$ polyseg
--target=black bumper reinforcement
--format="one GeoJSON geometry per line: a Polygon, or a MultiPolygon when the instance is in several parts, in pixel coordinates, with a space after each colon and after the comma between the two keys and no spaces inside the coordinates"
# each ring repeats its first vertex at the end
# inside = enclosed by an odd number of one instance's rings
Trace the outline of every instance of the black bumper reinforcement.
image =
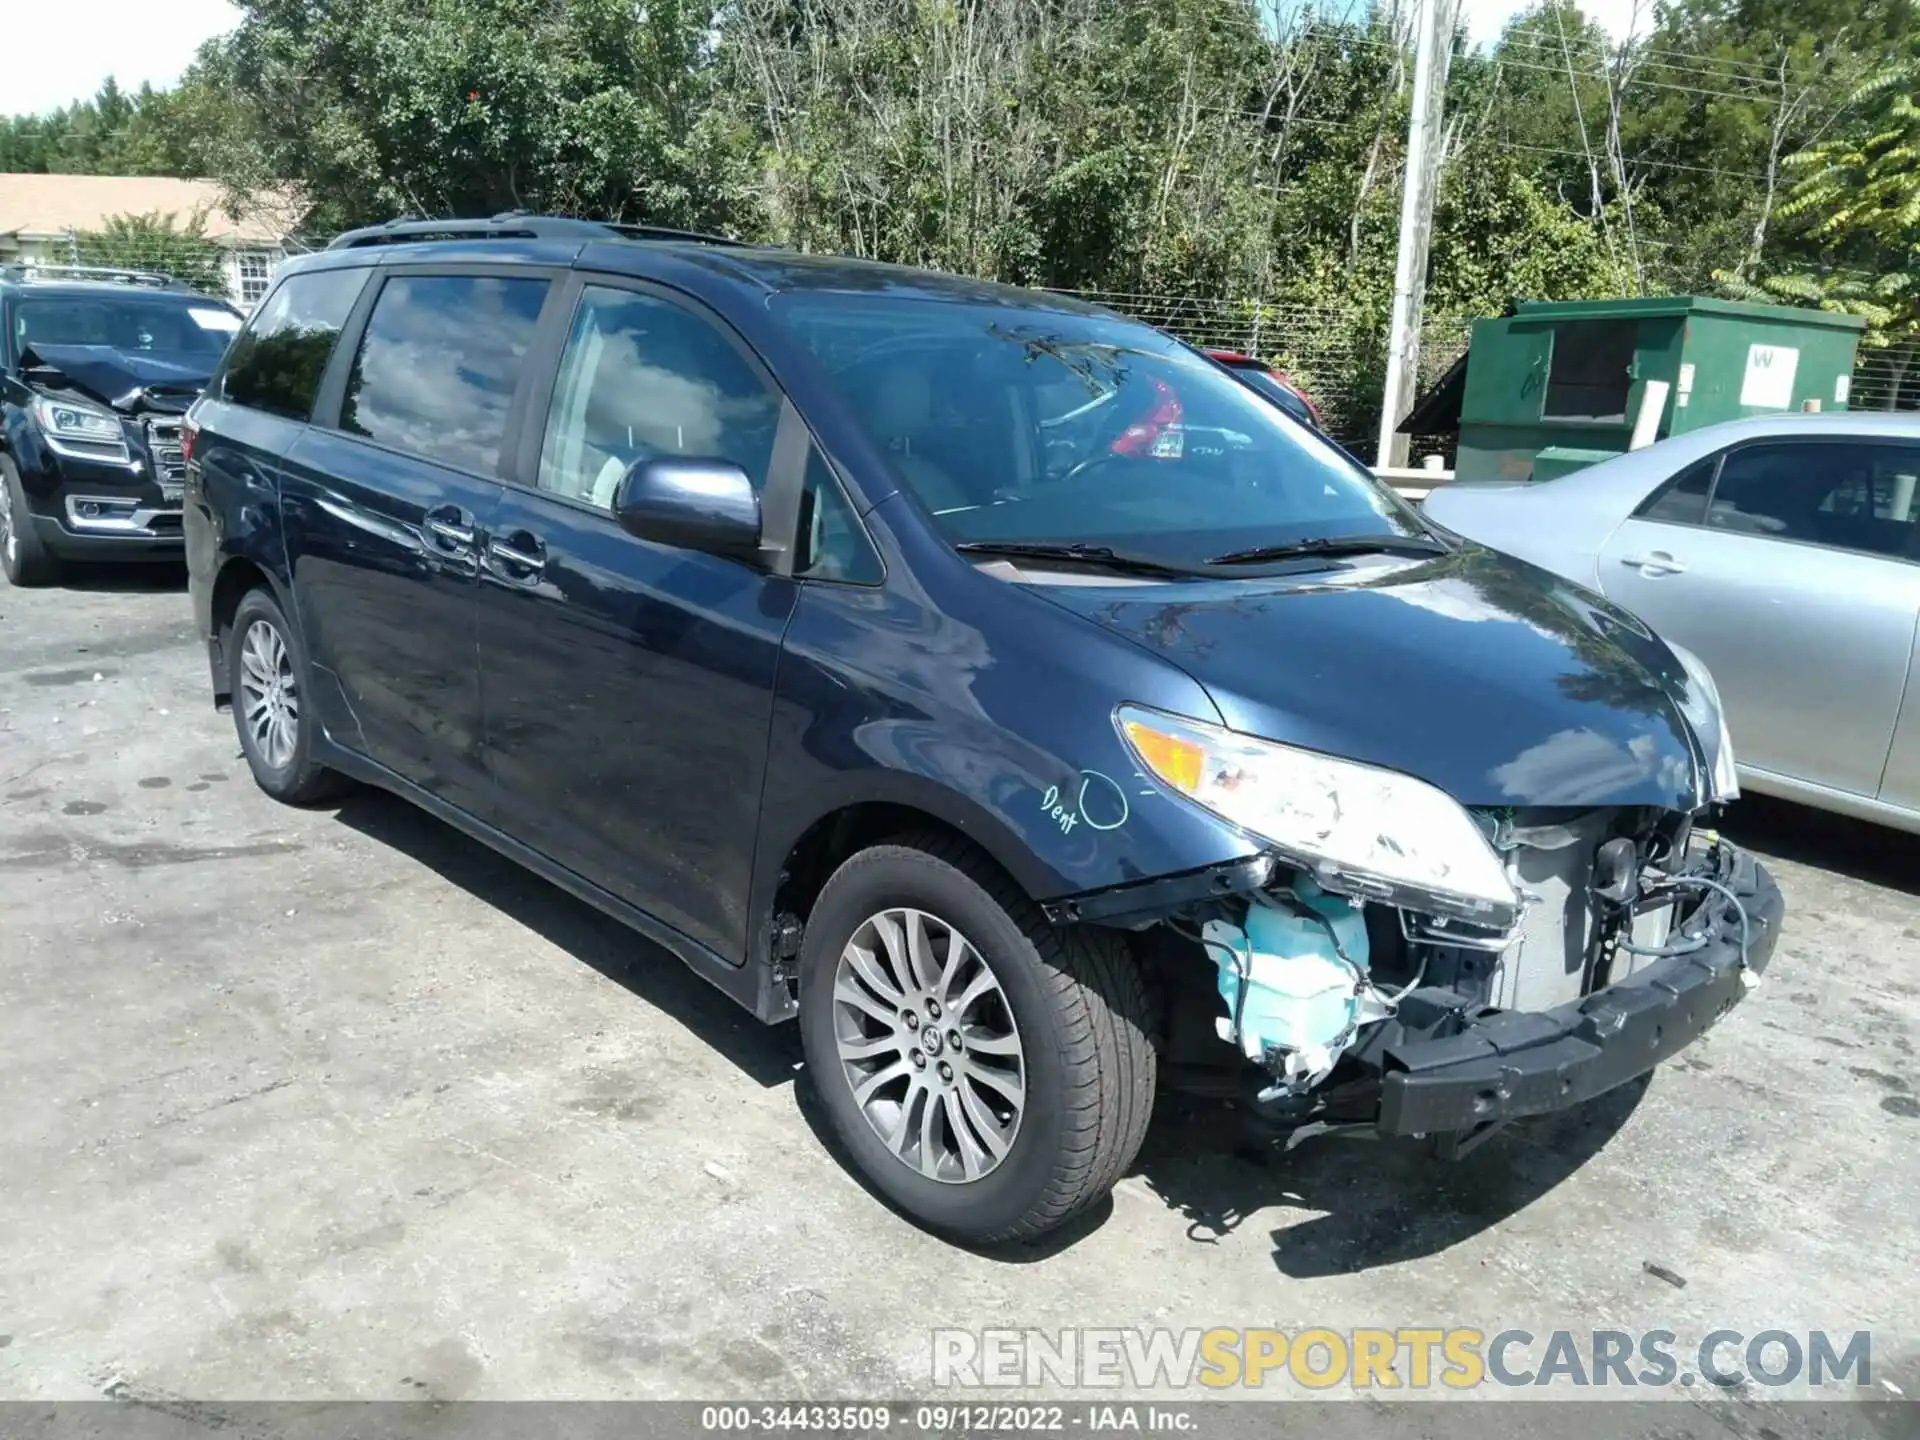
{"type": "Polygon", "coordinates": [[[1467,1131],[1515,1118],[1558,1110],[1589,1100],[1649,1071],[1694,1041],[1739,1002],[1749,982],[1742,968],[1757,975],[1771,958],[1784,906],[1773,879],[1745,853],[1725,847],[1718,877],[1740,897],[1748,916],[1749,946],[1742,966],[1740,921],[1730,903],[1710,892],[1704,903],[1709,920],[1709,943],[1688,953],[1665,958],[1604,989],[1545,1013],[1499,1012],[1472,1019],[1455,1035],[1393,1043],[1384,1054],[1378,1133],[1397,1136],[1467,1131]]]}

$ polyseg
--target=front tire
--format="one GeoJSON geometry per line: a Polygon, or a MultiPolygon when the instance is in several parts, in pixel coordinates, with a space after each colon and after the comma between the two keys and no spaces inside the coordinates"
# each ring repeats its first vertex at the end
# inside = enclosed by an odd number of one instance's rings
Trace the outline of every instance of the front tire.
{"type": "Polygon", "coordinates": [[[824,887],[807,925],[801,959],[800,1020],[807,1063],[834,1133],[867,1181],[918,1224],[966,1242],[987,1244],[1038,1238],[1103,1198],[1129,1167],[1144,1137],[1154,1098],[1155,1062],[1144,979],[1119,935],[1092,927],[1051,927],[1016,885],[959,840],[937,834],[874,847],[847,860],[824,887]]]}
{"type": "Polygon", "coordinates": [[[46,548],[35,527],[17,471],[8,457],[0,456],[0,567],[11,584],[22,588],[39,587],[56,583],[60,574],[60,562],[46,548]]]}
{"type": "Polygon", "coordinates": [[[287,804],[310,804],[338,793],[344,787],[344,778],[317,763],[313,757],[314,720],[304,700],[311,693],[310,672],[302,643],[270,592],[263,588],[250,591],[239,602],[226,642],[232,710],[241,747],[258,786],[270,796],[287,804]]]}

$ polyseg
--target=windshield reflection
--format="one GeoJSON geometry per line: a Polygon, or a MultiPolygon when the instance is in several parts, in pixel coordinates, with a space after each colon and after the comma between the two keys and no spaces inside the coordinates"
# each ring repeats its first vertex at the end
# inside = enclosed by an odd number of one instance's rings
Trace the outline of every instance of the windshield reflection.
{"type": "Polygon", "coordinates": [[[1337,446],[1287,419],[1230,376],[1151,328],[1115,317],[1066,311],[1024,312],[986,303],[816,292],[781,295],[773,309],[823,364],[842,398],[942,530],[955,543],[1005,540],[1106,546],[1167,564],[1197,567],[1225,551],[1314,539],[1428,534],[1415,514],[1337,446]]]}

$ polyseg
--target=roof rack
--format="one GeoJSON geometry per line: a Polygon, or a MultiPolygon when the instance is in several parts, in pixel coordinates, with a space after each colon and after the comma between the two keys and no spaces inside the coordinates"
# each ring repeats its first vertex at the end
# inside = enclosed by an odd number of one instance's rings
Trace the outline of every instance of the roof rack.
{"type": "Polygon", "coordinates": [[[194,288],[185,280],[160,272],[121,267],[47,264],[11,264],[0,267],[0,277],[19,283],[59,280],[85,280],[178,291],[190,291],[194,288]]]}
{"type": "Polygon", "coordinates": [[[465,239],[620,239],[685,242],[737,247],[746,243],[732,238],[664,227],[628,224],[556,215],[533,215],[513,210],[487,218],[430,220],[403,216],[379,225],[344,232],[332,240],[327,249],[359,248],[389,244],[465,239]]]}

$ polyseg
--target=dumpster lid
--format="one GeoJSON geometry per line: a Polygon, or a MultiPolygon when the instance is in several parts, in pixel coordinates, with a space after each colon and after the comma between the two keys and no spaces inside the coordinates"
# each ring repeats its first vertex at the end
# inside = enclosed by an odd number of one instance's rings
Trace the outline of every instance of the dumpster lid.
{"type": "Polygon", "coordinates": [[[1519,320],[1632,319],[1690,315],[1717,315],[1731,318],[1780,320],[1808,326],[1856,331],[1864,330],[1865,320],[1859,316],[1794,306],[1752,303],[1707,296],[1654,296],[1601,300],[1563,301],[1521,301],[1511,307],[1511,315],[1519,320]]]}
{"type": "Polygon", "coordinates": [[[1396,433],[1412,435],[1438,436],[1456,433],[1460,427],[1469,355],[1463,353],[1428,389],[1397,428],[1396,433]]]}

